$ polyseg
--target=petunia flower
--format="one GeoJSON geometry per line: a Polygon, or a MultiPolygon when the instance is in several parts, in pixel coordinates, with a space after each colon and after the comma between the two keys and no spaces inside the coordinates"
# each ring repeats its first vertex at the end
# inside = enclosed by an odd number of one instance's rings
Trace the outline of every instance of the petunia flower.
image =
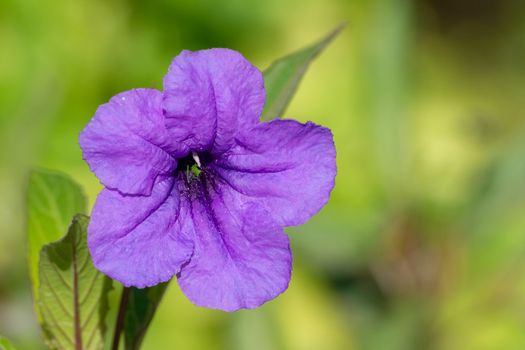
{"type": "Polygon", "coordinates": [[[326,204],[333,186],[336,172],[334,143],[330,130],[309,122],[304,124],[291,120],[258,121],[266,98],[262,74],[239,53],[228,49],[211,49],[196,52],[184,51],[174,59],[163,82],[164,92],[151,89],[136,89],[120,93],[98,108],[93,118],[81,133],[79,141],[86,162],[105,187],[98,196],[92,212],[88,232],[88,245],[95,266],[101,271],[124,285],[143,288],[167,281],[176,275],[182,291],[196,305],[228,311],[257,307],[286,290],[291,277],[292,259],[288,237],[283,231],[283,227],[303,224],[326,204]]]}

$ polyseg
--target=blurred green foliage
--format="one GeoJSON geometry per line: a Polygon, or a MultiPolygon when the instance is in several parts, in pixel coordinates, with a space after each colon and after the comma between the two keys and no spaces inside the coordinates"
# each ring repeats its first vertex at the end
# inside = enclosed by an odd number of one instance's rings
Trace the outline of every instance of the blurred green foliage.
{"type": "Polygon", "coordinates": [[[111,1],[103,0],[2,0],[0,8],[0,332],[23,349],[43,349],[32,311],[26,255],[24,201],[28,170],[36,165],[66,171],[85,187],[91,203],[101,187],[82,160],[77,135],[99,105],[118,92],[136,87],[159,87],[170,61],[180,50],[222,47],[235,48],[263,70],[276,58],[314,41],[343,20],[349,21],[346,30],[313,64],[285,116],[320,123],[333,129],[338,152],[338,176],[331,202],[307,225],[290,229],[295,260],[293,280],[287,292],[260,309],[229,314],[194,307],[172,282],[144,342],[144,349],[387,349],[525,349],[525,14],[524,1],[458,0],[267,0],[263,2],[194,0],[111,1]]]}

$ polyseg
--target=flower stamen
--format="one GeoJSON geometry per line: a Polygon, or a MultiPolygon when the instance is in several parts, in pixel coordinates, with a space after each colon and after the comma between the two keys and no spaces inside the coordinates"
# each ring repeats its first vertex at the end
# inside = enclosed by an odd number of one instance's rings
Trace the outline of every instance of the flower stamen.
{"type": "Polygon", "coordinates": [[[199,157],[197,153],[193,151],[192,154],[192,156],[196,163],[199,168],[201,168],[201,165],[199,157]]]}

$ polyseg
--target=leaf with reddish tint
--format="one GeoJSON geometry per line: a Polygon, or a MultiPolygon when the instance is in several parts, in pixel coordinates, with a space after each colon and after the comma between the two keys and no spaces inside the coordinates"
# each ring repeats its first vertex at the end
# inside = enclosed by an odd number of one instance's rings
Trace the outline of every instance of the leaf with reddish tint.
{"type": "Polygon", "coordinates": [[[113,282],[94,267],[87,246],[87,226],[90,218],[78,213],[74,218],[65,237],[58,241],[46,245],[41,249],[39,265],[39,278],[40,282],[38,306],[42,319],[42,327],[46,342],[51,349],[64,350],[89,350],[102,349],[106,332],[105,320],[108,310],[108,303],[107,296],[113,282]]]}

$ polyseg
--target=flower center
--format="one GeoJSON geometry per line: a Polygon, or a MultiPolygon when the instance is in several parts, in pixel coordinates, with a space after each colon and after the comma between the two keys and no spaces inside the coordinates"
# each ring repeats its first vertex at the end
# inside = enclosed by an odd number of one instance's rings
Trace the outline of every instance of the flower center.
{"type": "Polygon", "coordinates": [[[197,152],[193,152],[184,158],[178,159],[178,163],[177,168],[174,175],[178,176],[183,173],[189,181],[193,178],[198,178],[203,169],[211,160],[211,155],[206,152],[202,152],[198,153],[197,152]]]}

